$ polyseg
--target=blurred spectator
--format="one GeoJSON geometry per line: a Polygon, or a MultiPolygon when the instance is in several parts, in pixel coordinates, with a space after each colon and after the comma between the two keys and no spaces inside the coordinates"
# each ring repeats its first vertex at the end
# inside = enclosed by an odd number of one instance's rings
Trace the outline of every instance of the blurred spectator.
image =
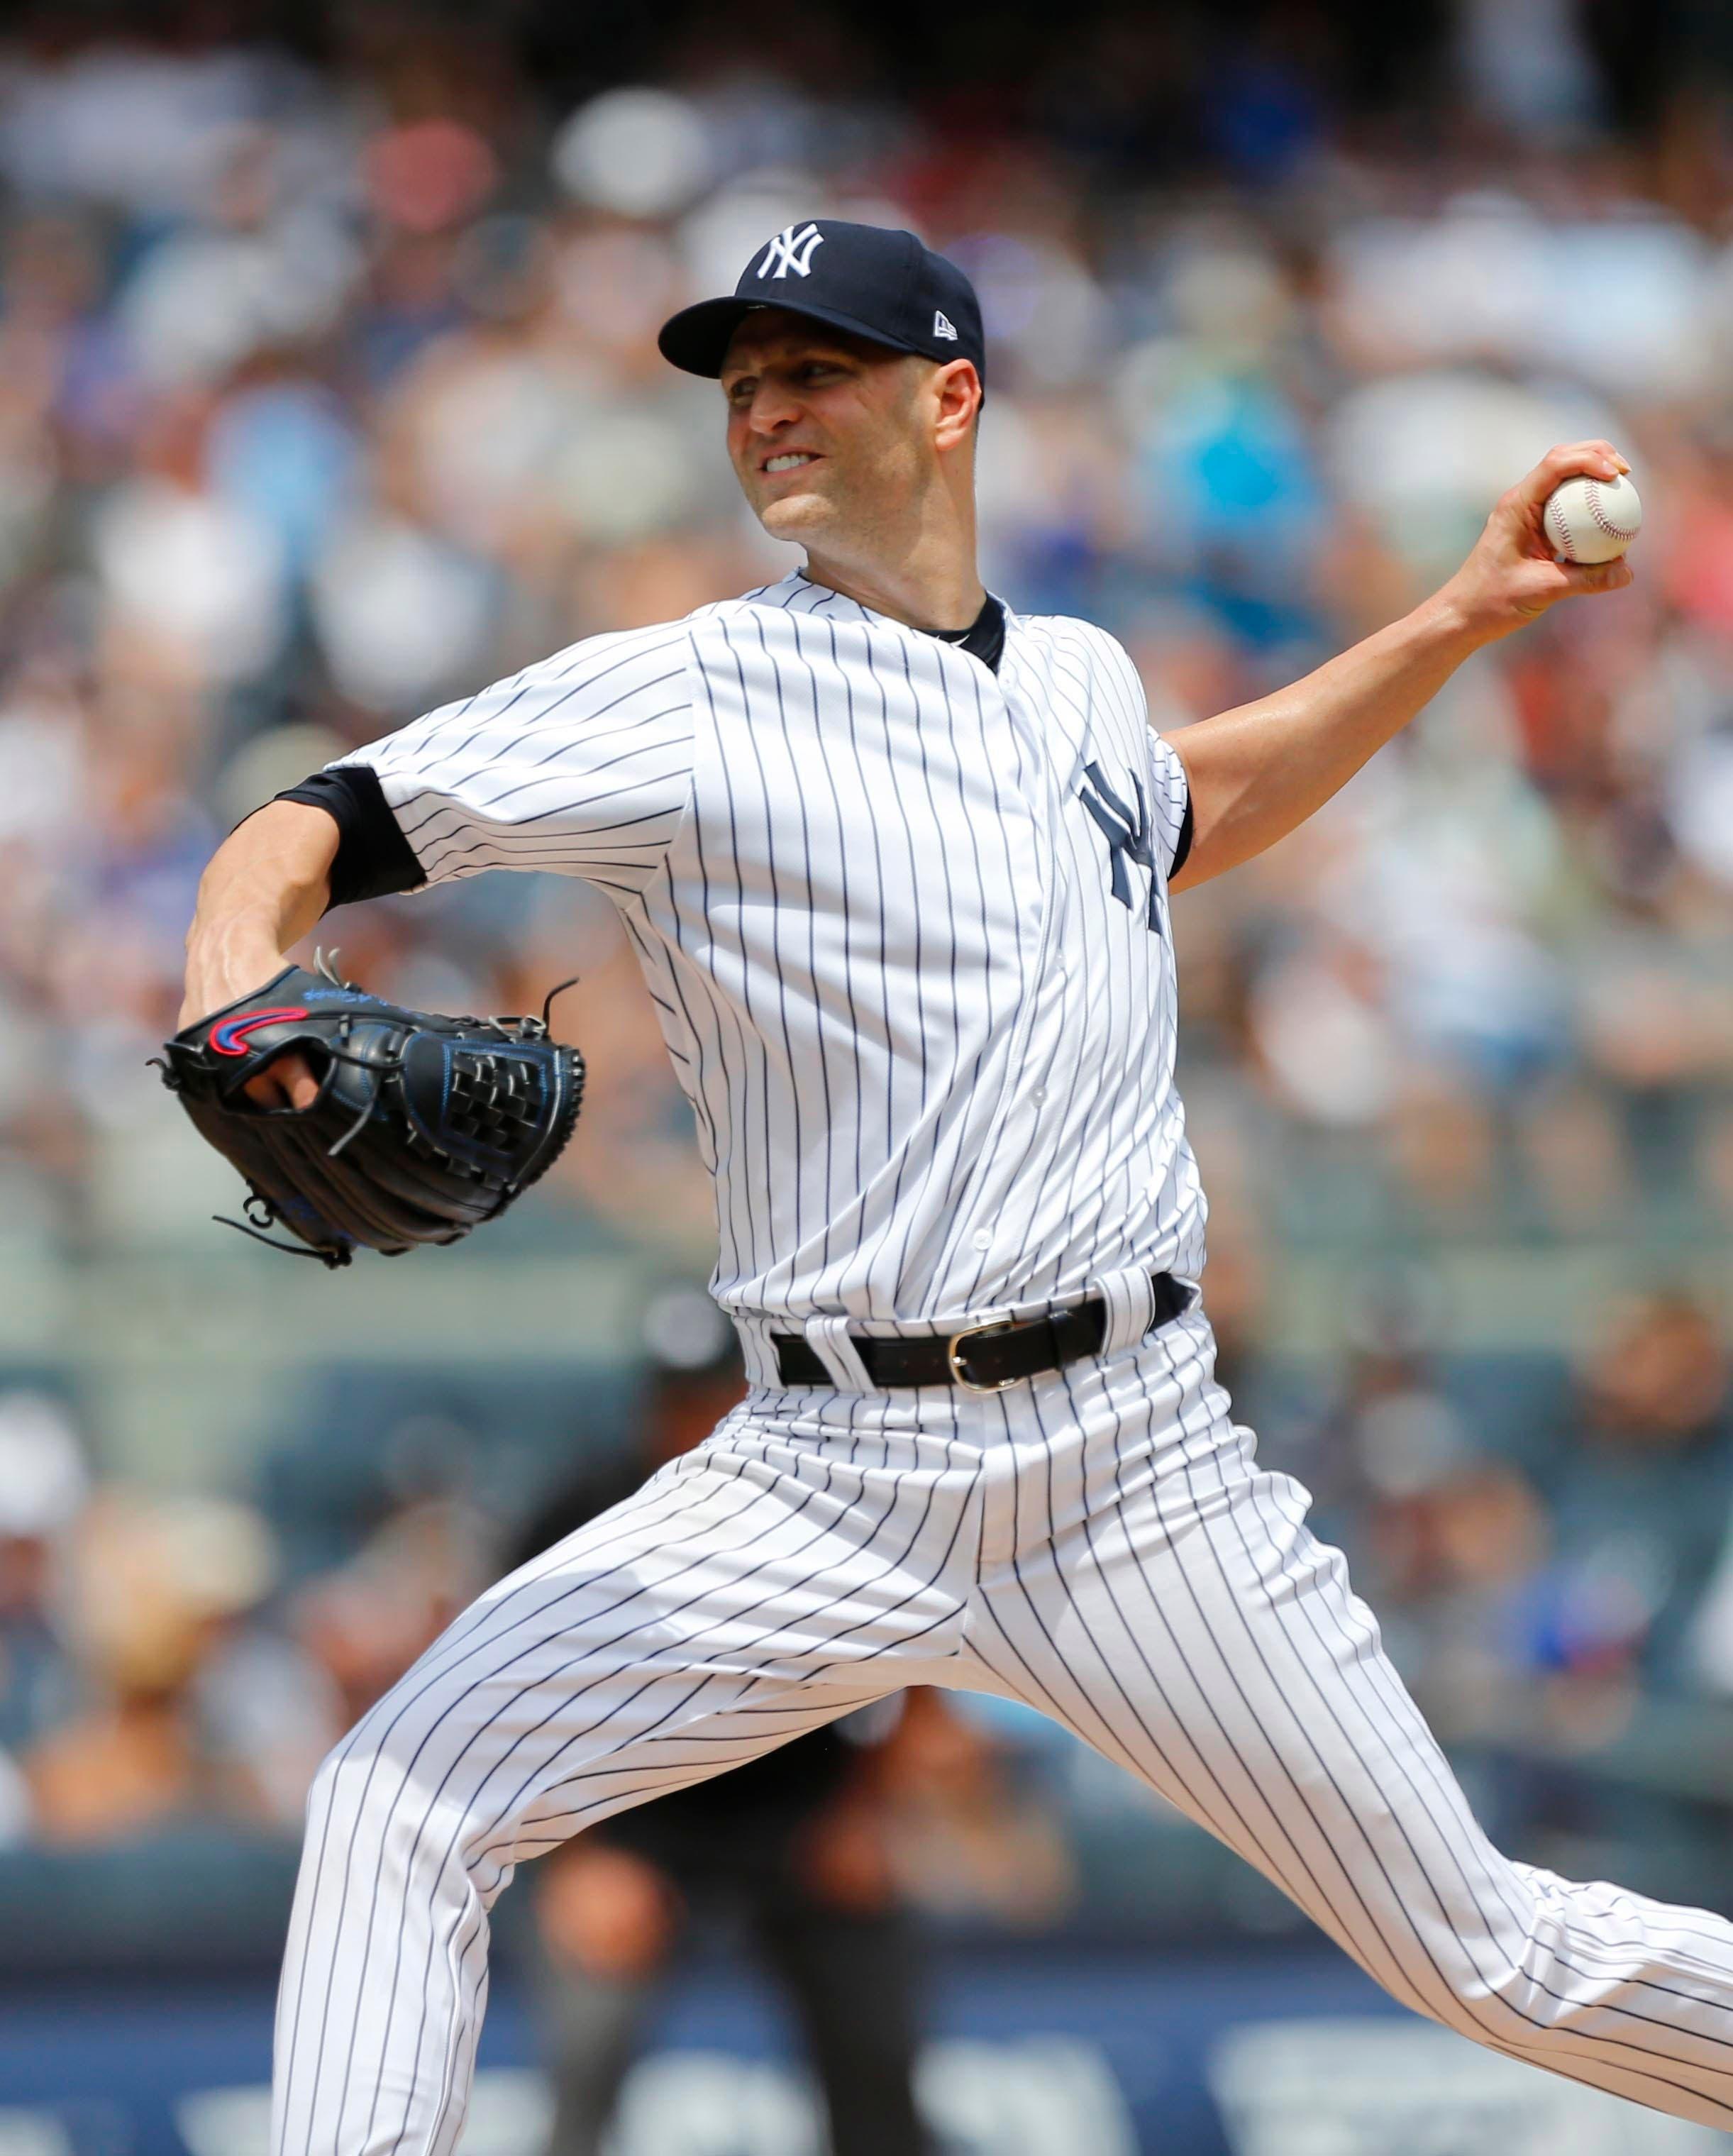
{"type": "Polygon", "coordinates": [[[298,1806],[317,1760],[401,1675],[488,1583],[493,1570],[488,1528],[461,1496],[436,1488],[399,1497],[346,1562],[305,1582],[289,1599],[288,1630],[310,1665],[305,1690],[321,1708],[315,1748],[302,1775],[286,1777],[290,1788],[299,1781],[298,1806]]]}
{"type": "Polygon", "coordinates": [[[1531,1599],[1537,1661],[1564,1686],[1631,1695],[1639,1682],[1674,1690],[1691,1683],[1688,1634],[1718,1559],[1733,1501],[1733,1373],[1726,1343],[1713,1317],[1694,1296],[1678,1291],[1636,1300],[1628,1309],[1612,1312],[1583,1373],[1578,1440],[1559,1458],[1551,1498],[1552,1557],[1531,1599]]]}
{"type": "Polygon", "coordinates": [[[0,1396],[0,1847],[26,1838],[33,1825],[33,1804],[20,1763],[47,1732],[70,1717],[80,1698],[79,1678],[61,1636],[57,1612],[58,1563],[66,1540],[87,1500],[86,1469],[71,1421],[54,1402],[42,1395],[15,1391],[0,1396]]]}
{"type": "Polygon", "coordinates": [[[85,1509],[69,1552],[60,1628],[79,1668],[82,1700],[76,1712],[30,1746],[23,1762],[39,1833],[51,1842],[126,1841],[151,1830],[251,1809],[231,1779],[238,1763],[199,1711],[197,1681],[220,1653],[230,1632],[264,1598],[272,1583],[273,1554],[264,1522],[245,1507],[211,1498],[146,1499],[113,1489],[99,1494],[85,1509]]]}
{"type": "MultiPolygon", "coordinates": [[[[1509,1732],[1527,1672],[1525,1600],[1547,1554],[1548,1523],[1541,1497],[1518,1456],[1501,1455],[1497,1433],[1475,1426],[1448,1383],[1433,1343],[1440,1315],[1425,1281],[1392,1276],[1356,1299],[1355,1347],[1340,1387],[1294,1460],[1317,1499],[1313,1521],[1320,1535],[1346,1549],[1356,1585],[1375,1609],[1390,1653],[1440,1738],[1452,1747],[1498,1741],[1509,1732]]],[[[1524,1434],[1525,1450],[1551,1433],[1524,1434]]]]}
{"type": "Polygon", "coordinates": [[[955,1918],[982,1918],[1017,1929],[1039,1929],[1065,1913],[1076,1883],[1069,1852],[1057,1829],[1052,1796],[1028,1774],[1018,1740],[993,1714],[995,1703],[961,1696],[954,1704],[941,1691],[911,1691],[886,1750],[884,1773],[884,1837],[892,1876],[903,1892],[922,1909],[955,1918]]]}

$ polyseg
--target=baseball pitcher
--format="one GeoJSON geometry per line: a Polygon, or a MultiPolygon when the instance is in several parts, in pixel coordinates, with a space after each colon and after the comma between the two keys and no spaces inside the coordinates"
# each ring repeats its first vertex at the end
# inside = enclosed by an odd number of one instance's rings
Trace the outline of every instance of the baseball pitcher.
{"type": "MultiPolygon", "coordinates": [[[[1617,592],[1630,570],[1555,562],[1541,508],[1566,477],[1618,478],[1624,460],[1600,440],[1556,449],[1501,499],[1459,572],[1415,611],[1284,690],[1159,739],[1125,653],[1087,622],[1016,615],[978,580],[972,481],[986,353],[968,281],[910,234],[816,218],[769,240],[726,295],[684,310],[660,335],[671,363],[720,382],[730,461],[762,526],[804,553],[782,581],[653,629],[593,637],[336,762],[244,823],[211,862],[190,937],[185,1043],[230,1044],[229,1115],[294,1131],[347,1087],[322,1159],[353,1122],[389,1166],[382,1131],[461,1162],[477,1082],[454,1110],[395,1034],[383,1061],[297,1013],[319,998],[283,956],[330,905],[505,867],[585,876],[609,895],[637,951],[715,1183],[720,1243],[712,1289],[741,1336],[751,1390],[705,1442],[479,1599],[336,1748],[317,1777],[280,1994],[274,2143],[278,2156],[448,2156],[459,2140],[487,1989],[489,1911],[519,1864],[628,1806],[712,1775],[910,1682],[977,1690],[1030,1703],[1136,1775],[1264,1871],[1399,2000],[1495,2049],[1687,2118],[1733,2128],[1733,1925],[1510,1861],[1488,1843],[1292,1478],[1264,1470],[1219,1385],[1200,1290],[1205,1209],[1176,1092],[1171,892],[1228,871],[1294,830],[1403,726],[1467,657],[1565,599],[1617,592]]],[[[494,1069],[547,1043],[509,1034],[475,1050],[517,1103],[517,1153],[459,1226],[510,1194],[565,1128],[561,1070],[494,1069]]],[[[275,1216],[301,1244],[407,1243],[290,1174],[275,1216]]]]}

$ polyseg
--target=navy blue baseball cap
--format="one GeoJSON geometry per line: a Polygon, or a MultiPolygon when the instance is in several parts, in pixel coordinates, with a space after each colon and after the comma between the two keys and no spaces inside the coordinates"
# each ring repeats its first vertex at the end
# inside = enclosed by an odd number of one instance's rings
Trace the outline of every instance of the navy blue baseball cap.
{"type": "Polygon", "coordinates": [[[979,302],[965,274],[908,231],[823,218],[791,225],[755,253],[731,295],[696,303],[672,316],[659,331],[659,349],[671,363],[689,372],[713,378],[719,377],[730,341],[744,317],[757,309],[782,307],[890,347],[943,361],[961,357],[972,361],[984,383],[984,343],[979,302]]]}

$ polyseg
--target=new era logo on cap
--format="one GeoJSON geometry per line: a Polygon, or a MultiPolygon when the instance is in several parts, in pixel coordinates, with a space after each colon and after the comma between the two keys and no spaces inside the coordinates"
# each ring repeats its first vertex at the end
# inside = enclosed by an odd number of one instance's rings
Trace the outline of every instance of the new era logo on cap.
{"type": "Polygon", "coordinates": [[[967,357],[984,374],[984,352],[979,303],[965,274],[910,232],[824,218],[796,222],[755,249],[730,297],[712,299],[684,309],[664,324],[658,342],[664,357],[689,372],[713,377],[720,374],[732,336],[750,313],[767,307],[787,311],[900,352],[943,361],[967,357]]]}

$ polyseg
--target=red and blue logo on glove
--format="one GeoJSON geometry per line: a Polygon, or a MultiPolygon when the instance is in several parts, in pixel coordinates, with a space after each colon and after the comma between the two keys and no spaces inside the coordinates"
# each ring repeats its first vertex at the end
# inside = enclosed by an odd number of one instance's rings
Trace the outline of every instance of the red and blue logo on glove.
{"type": "Polygon", "coordinates": [[[211,1029],[208,1044],[215,1053],[229,1056],[238,1056],[247,1053],[247,1036],[258,1029],[278,1023],[305,1020],[310,1013],[303,1007],[286,1007],[256,1012],[222,1021],[211,1029]]]}

